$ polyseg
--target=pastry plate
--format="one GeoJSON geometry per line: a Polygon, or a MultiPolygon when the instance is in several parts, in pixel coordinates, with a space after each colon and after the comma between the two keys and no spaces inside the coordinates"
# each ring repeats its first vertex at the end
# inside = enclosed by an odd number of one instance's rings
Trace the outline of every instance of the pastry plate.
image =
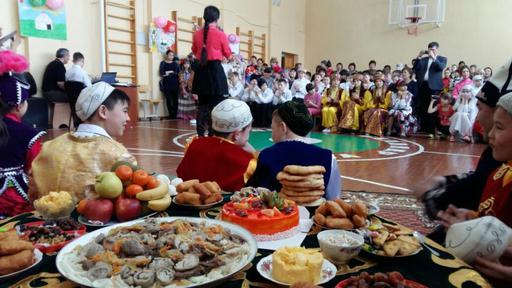
{"type": "MultiPolygon", "coordinates": [[[[249,252],[246,258],[241,262],[230,272],[220,278],[186,286],[176,286],[181,288],[190,287],[223,287],[219,285],[241,270],[255,258],[258,249],[256,240],[249,231],[237,225],[213,219],[193,217],[159,217],[154,219],[159,222],[171,222],[177,220],[185,220],[194,223],[204,223],[207,225],[219,225],[245,240],[248,244],[249,248],[249,252]]],[[[78,274],[69,263],[74,259],[73,251],[79,246],[83,246],[92,241],[101,234],[106,235],[112,230],[117,228],[131,226],[146,221],[143,219],[139,219],[102,228],[88,233],[66,245],[58,254],[55,262],[58,270],[63,276],[72,281],[83,286],[94,287],[108,287],[104,285],[93,285],[91,281],[85,276],[78,274]]]]}
{"type": "MultiPolygon", "coordinates": [[[[289,286],[290,284],[285,283],[277,280],[272,277],[272,255],[268,255],[260,260],[257,265],[257,270],[260,274],[263,277],[278,284],[289,286]]],[[[316,285],[324,284],[332,279],[336,276],[337,269],[335,265],[328,261],[325,258],[322,267],[321,275],[320,280],[316,285]]]]}
{"type": "MultiPolygon", "coordinates": [[[[115,225],[124,222],[120,222],[111,219],[108,223],[104,223],[100,221],[93,221],[89,220],[85,217],[83,215],[79,215],[78,218],[78,222],[87,226],[92,227],[103,227],[115,225]]],[[[154,211],[150,213],[142,216],[134,220],[140,219],[144,219],[155,215],[159,212],[154,211]]]]}
{"type": "Polygon", "coordinates": [[[43,257],[43,253],[39,250],[36,247],[34,250],[34,258],[35,260],[33,264],[25,268],[9,274],[3,275],[0,276],[0,279],[5,279],[13,277],[37,265],[42,261],[43,257]]]}
{"type": "Polygon", "coordinates": [[[202,205],[197,205],[181,204],[176,202],[176,198],[173,198],[172,202],[176,205],[184,207],[187,207],[200,210],[207,209],[215,206],[223,202],[223,199],[213,203],[202,205]]]}

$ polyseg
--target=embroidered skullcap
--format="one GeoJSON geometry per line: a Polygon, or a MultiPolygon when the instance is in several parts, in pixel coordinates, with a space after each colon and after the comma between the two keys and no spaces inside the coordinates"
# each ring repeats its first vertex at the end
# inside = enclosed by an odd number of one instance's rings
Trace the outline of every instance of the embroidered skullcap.
{"type": "Polygon", "coordinates": [[[215,131],[224,133],[228,133],[240,130],[252,123],[253,119],[249,106],[244,102],[239,100],[231,99],[224,100],[214,107],[211,114],[212,120],[212,127],[215,131]]]}
{"type": "Polygon", "coordinates": [[[499,107],[501,107],[505,110],[511,115],[512,115],[512,93],[508,93],[507,95],[500,97],[497,103],[498,108],[499,107]]]}
{"type": "Polygon", "coordinates": [[[29,65],[25,57],[10,50],[4,50],[0,52],[0,98],[10,106],[14,107],[24,102],[29,96],[29,92],[30,86],[20,73],[26,71],[29,65]]]}
{"type": "Polygon", "coordinates": [[[306,106],[302,103],[294,101],[289,101],[282,104],[278,109],[278,114],[283,121],[292,132],[300,136],[306,136],[313,128],[313,120],[306,106]]]}
{"type": "Polygon", "coordinates": [[[101,81],[96,83],[91,86],[84,88],[81,92],[77,100],[75,107],[77,116],[83,121],[85,121],[93,115],[98,108],[108,97],[115,89],[115,88],[105,82],[101,81]]]}
{"type": "Polygon", "coordinates": [[[504,66],[500,67],[492,77],[482,87],[480,91],[477,96],[478,99],[484,103],[492,107],[495,107],[499,99],[503,96],[512,92],[512,85],[511,81],[512,73],[512,57],[504,66]]]}

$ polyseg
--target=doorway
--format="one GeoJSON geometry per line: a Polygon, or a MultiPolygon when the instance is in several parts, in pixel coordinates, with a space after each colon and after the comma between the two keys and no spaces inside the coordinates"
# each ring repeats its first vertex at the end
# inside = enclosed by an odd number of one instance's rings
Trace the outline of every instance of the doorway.
{"type": "Polygon", "coordinates": [[[286,52],[282,52],[281,62],[281,66],[286,69],[290,69],[295,67],[295,65],[298,61],[298,55],[296,54],[286,52]]]}

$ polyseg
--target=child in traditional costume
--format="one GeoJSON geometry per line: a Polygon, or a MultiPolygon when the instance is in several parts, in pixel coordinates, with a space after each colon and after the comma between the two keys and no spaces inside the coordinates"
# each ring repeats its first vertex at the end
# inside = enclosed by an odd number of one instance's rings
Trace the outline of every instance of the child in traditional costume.
{"type": "Polygon", "coordinates": [[[341,96],[340,105],[342,110],[342,114],[340,118],[338,127],[345,130],[349,130],[355,132],[359,131],[360,125],[360,116],[363,111],[364,106],[364,99],[371,97],[371,93],[367,90],[363,89],[361,80],[357,76],[354,80],[354,86],[349,90],[344,90],[341,96]]]}
{"type": "Polygon", "coordinates": [[[405,81],[399,80],[396,84],[398,91],[392,94],[392,105],[389,113],[387,127],[388,125],[388,129],[386,135],[389,136],[394,129],[398,131],[398,133],[401,137],[405,137],[407,133],[414,133],[416,120],[412,114],[413,110],[411,104],[413,96],[407,89],[407,85],[405,81]]]}
{"type": "Polygon", "coordinates": [[[39,132],[22,122],[22,118],[27,110],[30,85],[21,79],[20,75],[15,73],[23,73],[28,67],[28,62],[24,57],[9,50],[0,51],[0,216],[12,216],[33,210],[28,195],[28,172],[31,167],[33,159],[37,156],[41,148],[40,138],[46,133],[39,132]]]}
{"type": "Polygon", "coordinates": [[[472,142],[472,134],[473,128],[478,110],[476,106],[477,100],[475,97],[474,88],[470,85],[466,85],[460,90],[460,94],[453,107],[455,112],[450,119],[450,132],[452,136],[451,139],[454,137],[461,139],[466,142],[472,142]]]}
{"type": "Polygon", "coordinates": [[[339,88],[340,82],[339,77],[333,77],[332,84],[329,88],[325,90],[322,99],[322,126],[325,128],[323,132],[327,133],[331,131],[331,132],[335,132],[336,128],[337,120],[337,113],[340,106],[340,101],[341,89],[339,88]]]}
{"type": "Polygon", "coordinates": [[[313,83],[308,83],[306,86],[307,93],[304,98],[304,103],[308,109],[309,112],[311,116],[315,116],[320,115],[321,111],[321,97],[319,93],[317,92],[313,83]]]}
{"type": "Polygon", "coordinates": [[[197,114],[196,109],[196,101],[191,94],[194,73],[190,66],[190,62],[186,59],[185,59],[178,75],[179,79],[180,91],[179,89],[178,108],[177,117],[181,119],[188,120],[194,120],[197,114]]]}
{"type": "Polygon", "coordinates": [[[272,137],[274,145],[261,151],[258,159],[258,163],[254,174],[247,183],[248,186],[259,187],[265,187],[271,190],[278,191],[282,188],[281,184],[276,178],[277,174],[287,165],[298,165],[305,166],[320,165],[324,167],[326,171],[324,174],[325,192],[324,197],[328,199],[334,199],[339,197],[341,190],[341,179],[338,167],[338,164],[331,151],[314,145],[306,143],[306,135],[310,132],[313,127],[313,122],[312,118],[304,104],[294,101],[290,101],[283,104],[273,113],[272,124],[272,137]]]}
{"type": "Polygon", "coordinates": [[[365,127],[364,129],[365,133],[379,137],[383,135],[383,131],[384,131],[388,114],[388,110],[391,104],[391,91],[388,91],[386,86],[385,86],[383,77],[378,77],[376,74],[375,82],[375,86],[371,95],[371,99],[365,101],[365,106],[366,112],[364,112],[364,123],[365,127]]]}
{"type": "Polygon", "coordinates": [[[83,123],[79,125],[75,132],[66,133],[50,141],[44,143],[41,152],[32,163],[31,177],[29,194],[32,201],[46,195],[51,191],[68,191],[77,201],[85,198],[87,192],[96,180],[96,176],[102,172],[110,171],[112,166],[118,161],[127,161],[135,164],[135,159],[120,142],[115,141],[112,137],[121,137],[124,133],[125,126],[130,119],[128,115],[129,97],[122,91],[115,88],[104,82],[99,82],[82,90],[77,100],[76,107],[76,113],[83,123]]]}
{"type": "Polygon", "coordinates": [[[249,107],[245,102],[233,99],[225,99],[212,110],[212,125],[215,136],[209,137],[194,138],[187,147],[185,154],[176,171],[178,176],[184,180],[199,179],[200,182],[209,181],[216,181],[224,191],[237,191],[241,189],[254,171],[256,164],[256,160],[254,156],[255,149],[248,143],[248,140],[251,129],[253,118],[249,107]]]}

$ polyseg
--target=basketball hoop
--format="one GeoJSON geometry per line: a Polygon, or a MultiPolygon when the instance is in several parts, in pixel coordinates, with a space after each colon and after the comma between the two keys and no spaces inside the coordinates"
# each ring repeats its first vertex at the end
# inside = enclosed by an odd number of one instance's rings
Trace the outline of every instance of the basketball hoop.
{"type": "Polygon", "coordinates": [[[417,36],[418,34],[418,27],[420,23],[421,17],[417,16],[412,16],[410,17],[409,17],[404,18],[408,21],[407,28],[408,35],[413,35],[417,36]]]}

